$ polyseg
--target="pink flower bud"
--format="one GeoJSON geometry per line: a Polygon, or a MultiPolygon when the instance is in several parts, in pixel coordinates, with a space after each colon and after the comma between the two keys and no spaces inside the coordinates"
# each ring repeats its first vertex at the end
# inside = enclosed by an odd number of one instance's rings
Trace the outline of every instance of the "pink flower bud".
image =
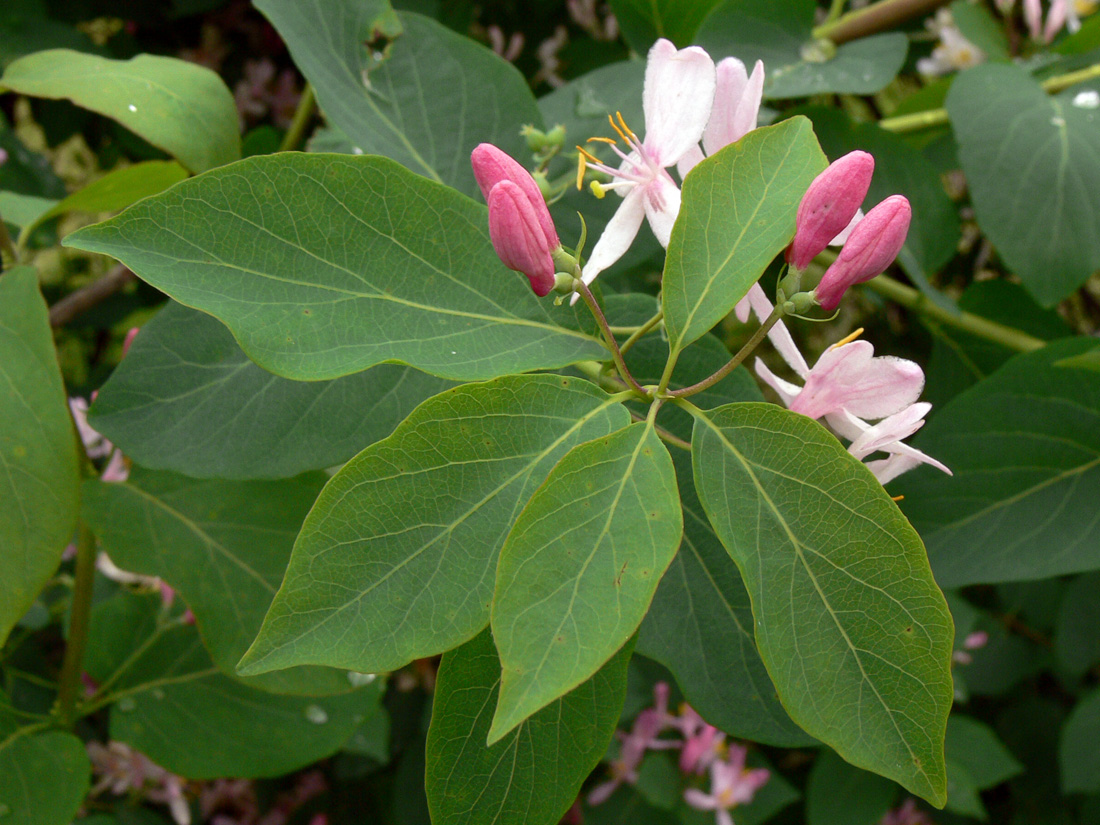
{"type": "Polygon", "coordinates": [[[519,185],[504,179],[493,186],[488,198],[489,208],[489,228],[491,241],[502,262],[511,269],[521,272],[527,276],[536,295],[545,297],[555,286],[555,269],[551,253],[558,243],[551,244],[540,225],[536,210],[519,185]]]}
{"type": "Polygon", "coordinates": [[[785,258],[794,269],[803,270],[838,235],[848,226],[866,196],[874,169],[874,158],[864,151],[854,151],[835,161],[814,179],[800,203],[796,217],[796,233],[785,258]]]}
{"type": "Polygon", "coordinates": [[[867,281],[884,271],[894,260],[904,244],[911,219],[911,206],[905,196],[895,195],[884,200],[873,209],[856,225],[836,261],[829,267],[815,291],[818,304],[827,311],[835,309],[849,286],[867,281]]]}
{"type": "Polygon", "coordinates": [[[492,144],[482,143],[472,151],[471,160],[474,174],[484,198],[489,201],[490,194],[495,185],[503,181],[509,181],[518,186],[534,209],[539,225],[552,248],[556,248],[560,243],[554,224],[538,184],[527,170],[510,156],[492,144]]]}

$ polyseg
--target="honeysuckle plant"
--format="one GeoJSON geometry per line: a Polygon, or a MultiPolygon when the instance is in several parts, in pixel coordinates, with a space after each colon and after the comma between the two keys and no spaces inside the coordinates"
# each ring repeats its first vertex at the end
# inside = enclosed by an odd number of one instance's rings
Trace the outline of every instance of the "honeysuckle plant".
{"type": "Polygon", "coordinates": [[[1098,603],[1096,270],[1100,267],[1096,17],[1081,3],[773,0],[708,3],[571,3],[515,33],[492,1],[476,24],[392,9],[387,2],[256,0],[256,10],[196,17],[203,39],[176,56],[132,53],[134,41],[161,48],[179,38],[107,17],[70,30],[28,5],[32,27],[0,17],[0,103],[19,129],[0,128],[0,823],[119,822],[500,825],[582,823],[936,822],[940,816],[1021,822],[1038,803],[1084,825],[1099,791],[1098,603]],[[56,173],[103,164],[71,195],[56,173]],[[271,55],[228,55],[246,43],[271,55]]]}

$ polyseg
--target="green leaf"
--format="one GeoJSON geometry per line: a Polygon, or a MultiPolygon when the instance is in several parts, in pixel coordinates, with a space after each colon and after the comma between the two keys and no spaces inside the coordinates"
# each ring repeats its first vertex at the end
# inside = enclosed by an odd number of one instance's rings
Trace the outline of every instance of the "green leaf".
{"type": "Polygon", "coordinates": [[[518,159],[531,155],[518,131],[525,122],[541,127],[542,120],[532,94],[520,71],[492,51],[426,17],[410,13],[399,14],[402,32],[386,50],[384,62],[377,64],[367,43],[377,39],[379,17],[390,4],[371,0],[258,0],[255,4],[285,39],[295,63],[314,87],[322,111],[361,152],[388,156],[417,173],[479,198],[469,161],[471,150],[481,142],[491,142],[518,159]]]}
{"type": "Polygon", "coordinates": [[[695,493],[688,452],[674,449],[673,456],[684,513],[684,537],[679,550],[659,586],[639,633],[637,651],[667,667],[674,674],[687,702],[711,724],[734,736],[768,744],[790,747],[810,744],[814,740],[792,722],[778,699],[756,647],[753,634],[754,624],[748,595],[737,569],[714,533],[695,493]]]}
{"type": "Polygon", "coordinates": [[[528,825],[555,825],[575,801],[582,783],[604,755],[618,721],[626,689],[626,668],[631,652],[628,644],[591,678],[521,723],[519,727],[491,746],[485,746],[502,671],[490,633],[485,631],[459,648],[445,654],[439,672],[427,744],[426,788],[433,821],[450,825],[521,823],[528,825]]]}
{"type": "Polygon", "coordinates": [[[59,202],[55,200],[5,191],[0,191],[0,215],[7,224],[16,226],[26,231],[26,227],[37,225],[44,217],[59,202]]]}
{"type": "Polygon", "coordinates": [[[933,475],[920,468],[898,480],[892,490],[905,496],[904,511],[924,538],[937,580],[946,588],[979,583],[1036,579],[1100,568],[1100,529],[1095,504],[1100,496],[1100,374],[1088,370],[1053,368],[1053,364],[1095,346],[1089,338],[1053,342],[1041,350],[1012,358],[999,370],[940,409],[914,443],[953,470],[953,476],[933,475]]]}
{"type": "Polygon", "coordinates": [[[238,116],[232,95],[219,76],[205,67],[175,58],[141,54],[129,60],[114,60],[66,49],[53,49],[24,56],[10,64],[0,78],[0,86],[33,97],[67,100],[115,120],[144,139],[172,155],[193,172],[201,172],[237,159],[240,155],[238,116]]]}
{"type": "Polygon", "coordinates": [[[63,550],[74,534],[79,503],[79,481],[75,435],[56,358],[46,305],[38,289],[37,273],[31,267],[18,267],[0,274],[0,548],[0,643],[35,600],[36,595],[58,566],[63,550]]]}
{"type": "Polygon", "coordinates": [[[954,713],[948,721],[945,745],[946,756],[949,766],[954,762],[964,767],[977,789],[982,790],[994,787],[1021,773],[1024,769],[990,727],[972,718],[954,713]]]}
{"type": "Polygon", "coordinates": [[[640,422],[607,436],[575,447],[557,465],[521,512],[501,551],[492,606],[492,627],[503,670],[499,699],[489,736],[492,745],[532,714],[591,677],[635,633],[680,542],[683,530],[682,515],[672,460],[650,423],[640,422]]]}
{"type": "Polygon", "coordinates": [[[700,337],[730,312],[794,235],[796,209],[811,181],[827,166],[808,119],[796,117],[774,126],[760,128],[696,166],[684,181],[682,206],[672,232],[664,273],[662,299],[671,352],[675,355],[690,342],[700,337]]]}
{"type": "Polygon", "coordinates": [[[997,60],[1007,60],[1010,56],[1009,45],[1003,22],[994,17],[986,7],[963,0],[954,0],[950,6],[951,18],[964,37],[984,52],[988,59],[997,60]]]}
{"type": "Polygon", "coordinates": [[[110,714],[110,738],[128,743],[170,771],[195,780],[228,776],[248,778],[283,775],[335,753],[369,715],[377,711],[382,681],[343,695],[322,697],[298,697],[262,692],[222,675],[206,655],[194,627],[175,625],[158,637],[114,688],[120,691],[110,714]]]}
{"type": "MultiPolygon", "coordinates": [[[[84,516],[115,564],[128,571],[161,577],[181,594],[194,613],[205,643],[220,670],[235,677],[235,666],[255,636],[286,569],[294,539],[325,478],[320,474],[275,482],[202,480],[135,467],[125,483],[90,481],[84,487],[84,516]]],[[[309,670],[279,673],[249,680],[253,686],[280,693],[327,694],[349,691],[347,674],[314,668],[309,670]]]]}
{"type": "Polygon", "coordinates": [[[55,730],[34,732],[32,728],[14,729],[0,723],[0,810],[5,825],[67,825],[72,821],[83,802],[89,786],[91,765],[82,740],[69,733],[55,730]]]}
{"type": "Polygon", "coordinates": [[[1078,288],[1100,265],[1100,169],[1095,160],[1100,151],[1100,112],[1075,103],[1075,89],[1050,97],[1023,67],[1001,64],[981,65],[957,76],[948,94],[946,105],[959,146],[959,158],[967,178],[978,222],[1005,262],[1041,304],[1050,307],[1078,288]]]}
{"type": "MultiPolygon", "coordinates": [[[[822,107],[811,107],[801,111],[813,120],[814,130],[826,155],[832,160],[858,148],[873,154],[875,161],[875,171],[864,206],[866,211],[894,193],[905,195],[912,204],[913,215],[906,241],[898,261],[907,271],[916,270],[915,280],[926,284],[929,275],[937,272],[956,255],[961,232],[957,209],[945,192],[937,169],[917,150],[898,136],[871,123],[855,123],[842,110],[822,107]]],[[[930,296],[948,300],[941,294],[930,296]]]]}
{"type": "Polygon", "coordinates": [[[74,26],[51,19],[44,0],[6,0],[0,12],[0,69],[19,57],[47,49],[63,47],[87,51],[99,50],[86,35],[74,26]]]}
{"type": "Polygon", "coordinates": [[[240,666],[241,673],[256,673],[303,663],[327,664],[368,672],[394,670],[417,658],[438,654],[470,639],[487,625],[496,559],[517,513],[558,460],[574,445],[612,432],[629,422],[624,407],[587,381],[551,375],[509,376],[489,383],[456,387],[423,403],[388,438],[362,451],[329,481],[300,532],[285,579],[259,635],[240,666]]]}
{"type": "Polygon", "coordinates": [[[624,37],[635,51],[644,54],[657,38],[667,38],[681,48],[691,45],[698,28],[706,16],[722,0],[638,0],[611,0],[610,5],[624,37]]]}
{"type": "Polygon", "coordinates": [[[453,190],[427,180],[384,158],[281,153],[251,158],[179,184],[133,206],[115,218],[69,235],[64,245],[115,256],[150,283],[182,303],[212,314],[228,325],[250,358],[273,373],[301,380],[332,379],[388,361],[399,361],[449,379],[473,380],[539,368],[556,368],[579,360],[604,357],[606,349],[592,336],[556,325],[552,317],[574,317],[535,297],[523,275],[510,272],[498,261],[489,240],[485,208],[453,190]]]}
{"type": "Polygon", "coordinates": [[[877,825],[891,807],[897,794],[897,787],[894,783],[875,774],[851,766],[829,749],[823,749],[815,760],[809,776],[806,792],[806,825],[877,825]]]}
{"type": "Polygon", "coordinates": [[[423,400],[451,386],[450,382],[398,365],[380,365],[358,374],[326,382],[299,382],[277,377],[252,363],[218,319],[172,302],[142,328],[127,354],[100,391],[89,413],[90,424],[142,466],[177,471],[196,477],[251,478],[288,477],[304,471],[340,465],[364,447],[383,438],[423,400]]]}
{"type": "Polygon", "coordinates": [[[802,97],[825,93],[865,95],[879,91],[892,81],[902,67],[906,57],[908,42],[904,33],[894,32],[864,37],[837,47],[835,55],[828,59],[815,44],[812,32],[818,4],[813,0],[726,0],[709,15],[701,26],[696,41],[717,58],[732,54],[751,67],[757,59],[763,60],[766,70],[764,97],[771,99],[802,97]]]}
{"type": "Polygon", "coordinates": [[[723,407],[696,418],[693,453],[697,491],[712,524],[741,571],[752,601],[758,648],[788,713],[800,726],[838,751],[848,762],[888,777],[940,807],[947,800],[942,741],[952,698],[950,662],[953,627],[947,606],[933,579],[920,540],[872,474],[817,422],[773,405],[746,403],[723,407]]]}
{"type": "Polygon", "coordinates": [[[1100,751],[1096,746],[1100,733],[1100,690],[1094,690],[1079,701],[1062,728],[1059,752],[1063,792],[1068,794],[1078,792],[1094,794],[1100,793],[1100,751]]]}
{"type": "Polygon", "coordinates": [[[47,210],[35,216],[32,222],[24,223],[20,238],[21,242],[47,219],[71,212],[103,212],[120,210],[145,197],[155,194],[188,177],[187,171],[178,162],[153,160],[116,169],[60,201],[52,204],[47,210]]]}
{"type": "Polygon", "coordinates": [[[1059,607],[1054,637],[1054,649],[1060,665],[1076,675],[1083,675],[1087,670],[1100,661],[1100,633],[1096,633],[1100,625],[1100,572],[1080,575],[1067,586],[1065,595],[1059,607]]]}

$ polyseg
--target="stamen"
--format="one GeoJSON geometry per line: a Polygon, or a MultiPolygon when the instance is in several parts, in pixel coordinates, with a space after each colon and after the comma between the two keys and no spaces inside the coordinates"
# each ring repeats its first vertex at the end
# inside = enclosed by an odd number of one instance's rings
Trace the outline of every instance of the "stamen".
{"type": "Polygon", "coordinates": [[[857,328],[857,329],[845,337],[833,344],[829,349],[836,349],[857,339],[864,332],[864,328],[857,328]]]}
{"type": "Polygon", "coordinates": [[[583,181],[586,169],[586,153],[578,146],[580,153],[578,157],[578,166],[576,184],[577,191],[581,191],[583,187],[583,181]]]}
{"type": "Polygon", "coordinates": [[[618,126],[612,116],[609,113],[608,118],[610,124],[613,129],[628,145],[630,141],[626,133],[628,129],[625,131],[618,126]]]}
{"type": "Polygon", "coordinates": [[[636,143],[640,143],[636,135],[627,125],[621,114],[618,110],[616,114],[622,128],[630,137],[636,143]]]}
{"type": "Polygon", "coordinates": [[[583,158],[590,162],[595,163],[599,163],[599,159],[586,150],[580,146],[575,147],[577,148],[583,158]]]}
{"type": "Polygon", "coordinates": [[[616,141],[610,138],[599,136],[588,138],[586,142],[600,142],[615,146],[616,141]]]}
{"type": "Polygon", "coordinates": [[[903,500],[904,500],[905,496],[903,495],[898,495],[896,496],[892,496],[891,499],[895,502],[899,502],[903,500]]]}
{"type": "Polygon", "coordinates": [[[598,181],[594,180],[590,183],[590,188],[592,192],[598,199],[602,199],[606,194],[606,190],[598,181]]]}

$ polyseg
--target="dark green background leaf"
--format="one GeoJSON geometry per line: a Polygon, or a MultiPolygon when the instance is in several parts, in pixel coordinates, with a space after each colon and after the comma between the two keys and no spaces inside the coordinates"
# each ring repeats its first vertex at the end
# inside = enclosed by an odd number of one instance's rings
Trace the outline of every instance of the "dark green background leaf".
{"type": "Polygon", "coordinates": [[[806,825],[877,825],[891,807],[898,792],[897,786],[890,780],[848,764],[831,750],[826,748],[819,753],[810,772],[806,792],[806,825]]]}
{"type": "Polygon", "coordinates": [[[91,765],[82,741],[70,733],[56,730],[33,732],[18,731],[0,719],[0,808],[5,825],[69,825],[84,800],[89,784],[91,765]]]}
{"type": "Polygon", "coordinates": [[[218,319],[172,302],[142,328],[126,356],[101,389],[89,413],[90,424],[143,466],[176,471],[195,477],[246,478],[277,478],[341,464],[360,450],[386,436],[423,400],[453,385],[449,382],[401,365],[383,365],[329,382],[300,382],[277,377],[252,363],[218,319]]]}
{"type": "Polygon", "coordinates": [[[458,649],[445,653],[439,672],[427,745],[426,787],[433,821],[450,825],[488,825],[492,823],[524,823],[528,825],[555,825],[573,803],[582,783],[606,751],[618,721],[626,688],[626,668],[632,649],[628,644],[590,679],[523,722],[519,727],[491,746],[485,746],[502,671],[490,633],[485,631],[458,649]]]}
{"type": "Polygon", "coordinates": [[[707,15],[722,0],[610,0],[610,5],[624,37],[635,51],[645,54],[656,39],[667,38],[682,48],[691,44],[700,24],[707,15]]]}
{"type": "Polygon", "coordinates": [[[1062,786],[1065,793],[1083,792],[1095,794],[1100,792],[1100,749],[1096,748],[1100,736],[1100,691],[1095,690],[1081,699],[1062,728],[1059,756],[1062,775],[1062,786]]]}

